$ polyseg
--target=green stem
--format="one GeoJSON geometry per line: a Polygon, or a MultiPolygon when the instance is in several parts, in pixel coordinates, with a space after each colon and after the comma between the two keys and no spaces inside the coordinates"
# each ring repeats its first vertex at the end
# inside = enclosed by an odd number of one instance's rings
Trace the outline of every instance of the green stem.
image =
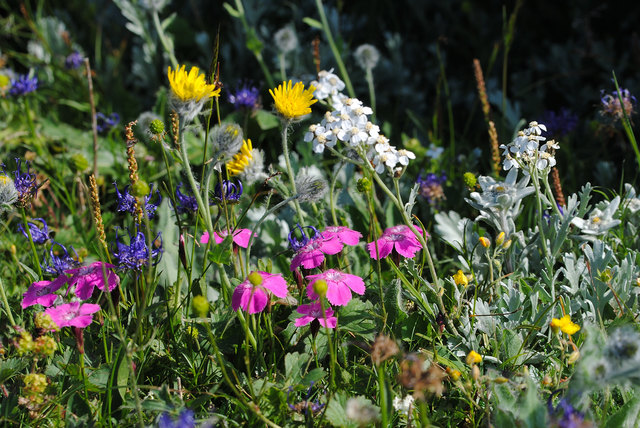
{"type": "Polygon", "coordinates": [[[29,241],[35,266],[39,275],[39,280],[43,279],[42,271],[37,252],[30,230],[29,224],[28,224],[23,206],[20,211],[24,226],[26,232],[29,239],[29,241]]]}
{"type": "Polygon", "coordinates": [[[335,390],[335,362],[336,356],[333,345],[333,340],[331,330],[328,326],[326,313],[325,306],[325,298],[322,296],[320,299],[321,308],[325,324],[325,331],[327,338],[329,348],[330,358],[330,384],[332,389],[335,390]]]}
{"type": "Polygon", "coordinates": [[[346,86],[350,97],[355,99],[355,92],[344,64],[342,60],[342,56],[338,50],[332,35],[324,9],[324,7],[321,0],[316,0],[316,4],[322,24],[323,30],[326,36],[342,78],[346,86]]]}
{"type": "MultiPolygon", "coordinates": [[[[289,120],[283,120],[282,125],[282,143],[283,155],[286,163],[287,173],[292,191],[291,195],[297,195],[297,191],[295,181],[295,176],[291,164],[290,160],[290,156],[288,146],[288,141],[287,137],[288,131],[291,121],[289,120]]],[[[294,203],[298,215],[298,219],[300,223],[304,225],[304,215],[299,202],[295,198],[294,203]]]]}
{"type": "Polygon", "coordinates": [[[285,64],[285,54],[283,53],[278,54],[279,62],[281,77],[283,81],[287,81],[286,71],[285,64]]]}
{"type": "Polygon", "coordinates": [[[628,137],[634,151],[639,166],[640,168],[640,153],[635,136],[632,129],[630,120],[627,112],[625,108],[624,103],[620,89],[617,80],[616,76],[614,71],[612,71],[613,78],[618,98],[623,114],[623,118],[622,122],[624,130],[628,137]]]}
{"type": "MultiPolygon", "coordinates": [[[[27,96],[24,96],[23,98],[25,110],[25,114],[27,118],[28,125],[31,137],[36,140],[36,133],[34,124],[32,119],[31,114],[30,104],[27,96]]],[[[36,145],[37,148],[40,145],[36,145]]]]}
{"type": "Polygon", "coordinates": [[[258,233],[261,224],[265,221],[266,217],[284,205],[296,199],[299,195],[295,195],[288,198],[275,205],[275,206],[265,212],[255,225],[251,232],[250,240],[249,241],[246,252],[247,266],[247,271],[249,271],[250,255],[251,248],[255,237],[258,233]]]}
{"type": "Polygon", "coordinates": [[[365,78],[368,84],[370,99],[371,108],[373,111],[371,122],[375,123],[376,113],[376,99],[373,76],[371,68],[367,68],[365,78]]]}
{"type": "Polygon", "coordinates": [[[15,326],[16,324],[12,314],[11,308],[10,308],[6,295],[2,279],[0,276],[0,298],[2,298],[3,304],[4,304],[7,315],[11,324],[11,326],[15,326]]]}
{"type": "Polygon", "coordinates": [[[383,361],[382,367],[377,367],[378,377],[378,384],[380,401],[381,415],[381,427],[387,427],[388,425],[387,393],[385,378],[385,373],[386,365],[383,361]]]}

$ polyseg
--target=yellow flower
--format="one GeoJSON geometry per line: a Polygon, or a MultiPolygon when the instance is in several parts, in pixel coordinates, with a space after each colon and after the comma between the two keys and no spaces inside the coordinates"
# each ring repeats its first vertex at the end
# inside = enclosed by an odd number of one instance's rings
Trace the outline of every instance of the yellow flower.
{"type": "Polygon", "coordinates": [[[553,318],[550,325],[556,332],[559,328],[563,332],[571,336],[580,330],[580,326],[572,322],[569,315],[564,315],[561,319],[553,318]]]}
{"type": "Polygon", "coordinates": [[[292,83],[290,79],[288,82],[284,82],[274,90],[269,90],[274,100],[275,106],[278,112],[287,119],[294,119],[305,115],[311,113],[311,105],[318,101],[312,97],[316,88],[312,86],[305,90],[303,83],[299,82],[292,87],[292,83]]]}
{"type": "Polygon", "coordinates": [[[456,285],[463,285],[465,288],[469,283],[467,276],[464,274],[462,270],[458,270],[458,271],[453,277],[454,280],[456,285]]]}
{"type": "Polygon", "coordinates": [[[482,356],[472,349],[467,356],[466,359],[467,364],[470,365],[476,364],[481,362],[482,360],[482,356]]]}
{"type": "Polygon", "coordinates": [[[168,77],[173,94],[182,101],[186,102],[194,100],[199,101],[205,98],[209,98],[220,95],[220,88],[216,88],[216,85],[206,83],[204,75],[199,73],[199,68],[194,66],[187,74],[184,64],[182,67],[174,71],[168,66],[168,77]]]}
{"type": "Polygon", "coordinates": [[[252,147],[252,143],[250,139],[248,139],[243,141],[243,144],[240,150],[240,152],[235,155],[232,160],[227,163],[227,170],[230,176],[235,176],[242,173],[249,164],[250,160],[253,159],[252,147]]]}

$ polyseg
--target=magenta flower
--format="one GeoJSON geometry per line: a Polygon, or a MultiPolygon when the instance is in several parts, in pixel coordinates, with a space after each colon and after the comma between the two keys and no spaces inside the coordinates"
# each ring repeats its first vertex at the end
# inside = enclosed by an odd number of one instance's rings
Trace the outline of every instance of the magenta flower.
{"type": "Polygon", "coordinates": [[[271,293],[280,298],[286,297],[288,292],[286,280],[279,274],[272,274],[265,272],[255,271],[250,273],[246,280],[237,286],[233,293],[232,300],[232,308],[236,311],[241,308],[251,314],[257,313],[263,311],[267,304],[271,293]]]}
{"type": "MultiPolygon", "coordinates": [[[[413,258],[422,247],[411,229],[405,225],[399,225],[393,227],[387,228],[379,239],[373,242],[369,243],[367,247],[369,251],[371,258],[377,259],[376,250],[376,241],[378,247],[378,253],[380,258],[386,258],[395,247],[396,252],[406,258],[413,258]]],[[[420,228],[416,225],[412,226],[420,233],[422,233],[420,228]]]]}
{"type": "Polygon", "coordinates": [[[84,328],[91,324],[92,320],[92,314],[100,310],[100,306],[96,304],[82,304],[78,301],[60,305],[52,308],[48,308],[44,313],[49,315],[55,324],[60,328],[70,326],[81,328],[84,328]]]}
{"type": "Polygon", "coordinates": [[[55,301],[58,296],[53,293],[62,287],[67,281],[66,275],[62,274],[53,281],[42,281],[34,282],[23,295],[22,308],[25,308],[37,304],[47,307],[51,306],[55,301]]]}
{"type": "Polygon", "coordinates": [[[344,306],[351,300],[352,296],[351,291],[363,296],[365,289],[364,280],[358,276],[331,269],[320,274],[307,276],[311,281],[307,287],[307,296],[313,300],[320,298],[313,290],[313,286],[315,282],[321,279],[326,281],[327,285],[326,298],[333,305],[340,306],[344,306]]]}
{"type": "Polygon", "coordinates": [[[324,260],[326,254],[331,255],[339,253],[342,249],[343,245],[337,237],[324,237],[314,226],[308,226],[302,227],[298,224],[289,234],[288,239],[291,247],[294,251],[295,255],[291,263],[290,270],[292,271],[301,266],[306,269],[311,269],[320,266],[324,260]],[[313,237],[307,237],[304,232],[305,228],[311,229],[313,233],[313,237]],[[302,237],[299,239],[294,236],[297,229],[302,237]]]}
{"type": "Polygon", "coordinates": [[[110,292],[120,283],[120,279],[111,269],[115,267],[114,265],[98,261],[84,267],[65,270],[65,273],[73,275],[67,281],[71,286],[75,285],[75,294],[80,300],[88,300],[92,295],[95,287],[98,287],[101,291],[110,292]],[[103,266],[105,272],[103,275],[103,266]]]}
{"type": "Polygon", "coordinates": [[[316,302],[308,305],[301,305],[297,308],[297,312],[306,315],[296,319],[294,324],[298,327],[306,325],[317,319],[321,326],[331,328],[335,328],[337,324],[337,318],[333,316],[334,312],[332,308],[326,308],[324,315],[322,312],[322,308],[320,302],[316,302]]]}
{"type": "MultiPolygon", "coordinates": [[[[243,248],[247,248],[252,234],[250,229],[238,229],[233,232],[233,242],[237,245],[243,248]]],[[[219,244],[223,242],[228,233],[228,232],[225,228],[219,232],[214,232],[214,239],[216,244],[219,244]]],[[[200,239],[200,243],[205,244],[209,242],[210,236],[208,232],[205,232],[200,239]]]]}
{"type": "Polygon", "coordinates": [[[353,230],[343,226],[330,226],[325,229],[321,234],[326,238],[330,238],[335,237],[343,244],[353,246],[357,245],[362,235],[360,232],[353,230]]]}

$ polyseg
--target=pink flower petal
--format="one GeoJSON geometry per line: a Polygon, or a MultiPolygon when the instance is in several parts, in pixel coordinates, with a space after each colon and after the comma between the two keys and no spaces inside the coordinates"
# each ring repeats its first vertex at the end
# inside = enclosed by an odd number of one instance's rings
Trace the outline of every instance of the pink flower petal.
{"type": "Polygon", "coordinates": [[[249,281],[245,281],[238,285],[234,290],[232,297],[232,308],[235,312],[240,308],[242,297],[245,292],[251,292],[252,287],[249,281]]]}
{"type": "Polygon", "coordinates": [[[355,275],[349,274],[344,274],[346,278],[344,281],[349,288],[354,292],[360,295],[363,295],[365,291],[365,287],[364,280],[360,277],[355,275]]]}
{"type": "Polygon", "coordinates": [[[286,281],[281,274],[271,274],[264,272],[259,272],[263,277],[263,281],[262,286],[266,288],[272,292],[276,296],[280,298],[285,298],[288,293],[288,289],[286,281]]]}
{"type": "Polygon", "coordinates": [[[407,258],[411,258],[415,257],[416,253],[422,248],[415,237],[413,237],[413,240],[407,238],[406,240],[400,241],[395,242],[395,250],[401,255],[407,258]]]}
{"type": "Polygon", "coordinates": [[[335,328],[337,325],[337,318],[335,317],[327,317],[326,322],[325,324],[325,318],[319,318],[318,320],[320,324],[322,327],[335,328]]]}
{"type": "Polygon", "coordinates": [[[335,236],[344,244],[353,246],[358,244],[360,239],[363,235],[361,233],[343,226],[331,226],[321,233],[327,238],[335,236]]]}
{"type": "Polygon", "coordinates": [[[323,240],[319,250],[328,255],[333,255],[338,253],[342,250],[344,246],[340,240],[334,237],[327,239],[323,240]]]}
{"type": "Polygon", "coordinates": [[[241,306],[250,314],[254,314],[263,311],[266,306],[268,301],[268,297],[265,291],[259,287],[255,287],[252,292],[245,292],[242,297],[241,306]]]}
{"type": "Polygon", "coordinates": [[[318,250],[308,252],[300,252],[294,256],[292,260],[290,270],[292,271],[296,269],[297,267],[302,266],[306,269],[310,269],[315,268],[321,265],[325,258],[324,254],[318,250]]]}
{"type": "Polygon", "coordinates": [[[210,236],[207,230],[201,237],[200,239],[200,243],[205,244],[207,244],[208,243],[210,239],[210,236]]]}
{"type": "Polygon", "coordinates": [[[219,232],[221,233],[214,232],[214,240],[216,244],[218,244],[222,243],[227,235],[226,229],[224,232],[219,232]]]}
{"type": "Polygon", "coordinates": [[[250,229],[238,229],[234,234],[233,241],[239,246],[243,248],[247,248],[252,234],[250,229]]]}
{"type": "Polygon", "coordinates": [[[348,286],[341,282],[334,282],[328,283],[328,287],[326,295],[327,300],[332,304],[338,306],[344,306],[351,300],[352,296],[351,292],[348,286]]]}
{"type": "Polygon", "coordinates": [[[312,316],[307,315],[296,319],[294,323],[295,326],[300,327],[308,324],[314,320],[315,318],[312,316]]]}
{"type": "Polygon", "coordinates": [[[378,254],[380,259],[385,258],[390,254],[393,248],[393,243],[383,238],[382,238],[370,243],[367,245],[370,255],[370,257],[374,259],[378,259],[376,252],[376,247],[375,242],[377,242],[378,246],[378,254]]]}

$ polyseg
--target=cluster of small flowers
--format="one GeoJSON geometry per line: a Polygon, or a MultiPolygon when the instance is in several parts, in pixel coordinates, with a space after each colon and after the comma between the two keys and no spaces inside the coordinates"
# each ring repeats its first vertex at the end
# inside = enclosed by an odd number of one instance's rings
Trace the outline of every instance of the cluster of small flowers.
{"type": "Polygon", "coordinates": [[[386,167],[396,176],[408,165],[410,159],[415,159],[415,153],[405,149],[397,150],[384,135],[380,134],[380,128],[369,120],[368,116],[373,115],[373,110],[355,98],[349,98],[340,92],[345,86],[344,82],[330,71],[320,71],[317,81],[311,82],[316,89],[314,95],[319,100],[328,99],[333,111],[326,112],[320,123],[311,125],[304,137],[304,142],[312,142],[314,152],[319,154],[324,152],[325,147],[333,148],[339,140],[355,149],[360,149],[364,151],[378,173],[384,172],[386,167]]]}
{"type": "Polygon", "coordinates": [[[525,173],[530,173],[533,167],[541,171],[548,170],[556,164],[554,153],[560,146],[553,140],[549,140],[541,146],[539,145],[547,139],[541,133],[547,131],[546,125],[533,121],[529,123],[529,127],[519,132],[517,137],[508,145],[501,145],[500,148],[504,150],[503,154],[505,157],[503,164],[504,171],[513,168],[522,168],[525,173]]]}
{"type": "Polygon", "coordinates": [[[610,94],[605,94],[602,90],[601,105],[601,115],[611,117],[615,120],[623,118],[625,114],[630,117],[635,111],[635,107],[637,103],[636,97],[632,95],[628,89],[621,89],[620,90],[620,98],[618,97],[618,92],[614,91],[610,94]],[[620,100],[622,98],[622,104],[620,100]]]}

